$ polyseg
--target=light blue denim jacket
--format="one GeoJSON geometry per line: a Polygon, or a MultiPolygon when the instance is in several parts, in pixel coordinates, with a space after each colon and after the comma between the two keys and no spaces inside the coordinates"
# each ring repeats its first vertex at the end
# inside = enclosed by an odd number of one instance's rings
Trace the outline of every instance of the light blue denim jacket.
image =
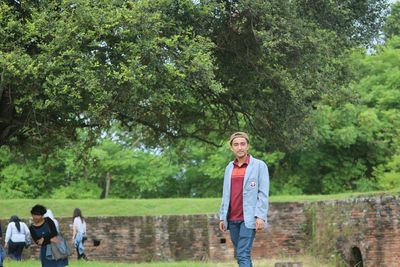
{"type": "Polygon", "coordinates": [[[75,237],[74,242],[74,247],[78,249],[79,253],[79,254],[83,254],[84,252],[84,246],[83,242],[84,234],[80,232],[78,232],[75,237]]]}
{"type": "MultiPolygon", "coordinates": [[[[256,218],[260,218],[264,220],[264,227],[267,228],[267,216],[269,204],[268,197],[269,199],[269,177],[268,168],[265,162],[250,156],[250,160],[246,170],[243,185],[243,208],[245,227],[252,229],[256,229],[256,218]]],[[[232,173],[234,165],[232,160],[227,166],[225,170],[223,188],[222,201],[219,215],[221,220],[223,220],[226,227],[228,226],[227,220],[230,204],[231,182],[232,173]]]]}

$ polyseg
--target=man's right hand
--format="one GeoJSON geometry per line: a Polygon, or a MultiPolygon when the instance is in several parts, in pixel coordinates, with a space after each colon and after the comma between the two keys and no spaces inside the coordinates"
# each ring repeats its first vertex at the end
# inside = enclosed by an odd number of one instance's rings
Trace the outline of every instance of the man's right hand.
{"type": "Polygon", "coordinates": [[[36,243],[41,246],[43,243],[44,242],[44,238],[43,237],[39,239],[39,241],[38,239],[36,243]]]}
{"type": "Polygon", "coordinates": [[[223,232],[227,231],[226,230],[225,225],[223,220],[221,220],[219,224],[219,229],[223,232]]]}

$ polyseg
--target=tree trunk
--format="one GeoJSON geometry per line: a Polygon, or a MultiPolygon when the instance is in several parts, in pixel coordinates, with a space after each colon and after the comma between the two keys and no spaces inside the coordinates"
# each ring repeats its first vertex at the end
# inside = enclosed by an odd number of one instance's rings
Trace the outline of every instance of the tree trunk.
{"type": "Polygon", "coordinates": [[[104,197],[105,199],[108,198],[110,186],[111,174],[108,172],[107,171],[106,178],[106,184],[105,195],[104,197]]]}
{"type": "Polygon", "coordinates": [[[3,84],[3,74],[1,74],[0,79],[0,146],[6,144],[11,136],[19,129],[21,125],[15,120],[14,115],[14,105],[12,97],[10,88],[6,89],[3,84]]]}

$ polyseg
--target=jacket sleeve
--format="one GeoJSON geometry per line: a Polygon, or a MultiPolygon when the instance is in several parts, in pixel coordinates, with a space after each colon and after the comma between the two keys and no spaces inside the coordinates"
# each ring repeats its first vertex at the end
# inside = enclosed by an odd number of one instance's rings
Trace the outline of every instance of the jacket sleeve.
{"type": "Polygon", "coordinates": [[[226,202],[226,196],[224,196],[228,193],[226,192],[227,184],[226,186],[227,180],[226,180],[228,169],[229,164],[225,169],[224,176],[223,187],[221,203],[219,214],[219,218],[220,220],[224,220],[226,219],[225,216],[226,216],[225,211],[228,207],[224,207],[229,204],[227,203],[226,202]]]}
{"type": "Polygon", "coordinates": [[[267,217],[269,205],[269,174],[267,165],[263,162],[261,160],[260,164],[259,177],[259,185],[257,198],[257,202],[255,216],[258,218],[260,218],[266,222],[267,222],[267,217]]]}

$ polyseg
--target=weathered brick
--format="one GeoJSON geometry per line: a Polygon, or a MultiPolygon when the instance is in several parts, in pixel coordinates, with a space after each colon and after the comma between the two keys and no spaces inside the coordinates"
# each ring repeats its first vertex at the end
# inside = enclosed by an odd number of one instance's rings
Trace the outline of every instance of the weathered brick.
{"type": "MultiPolygon", "coordinates": [[[[358,249],[361,254],[364,266],[374,266],[396,267],[400,266],[400,196],[384,196],[380,197],[359,198],[337,201],[294,203],[272,203],[270,206],[268,231],[257,233],[254,243],[253,252],[253,259],[260,259],[283,256],[292,256],[311,251],[327,257],[338,253],[346,262],[352,263],[352,251],[358,249]]],[[[218,228],[219,219],[216,213],[206,215],[166,216],[104,217],[87,217],[88,239],[86,247],[88,257],[96,260],[137,262],[144,261],[206,260],[223,261],[233,261],[233,248],[228,232],[224,233],[220,232],[218,228]],[[93,246],[93,240],[100,240],[100,246],[93,246]]],[[[67,239],[71,240],[71,218],[58,218],[62,230],[67,239]]],[[[38,253],[37,246],[24,251],[24,256],[34,258],[38,253]]],[[[2,220],[3,232],[8,222],[2,220]]]]}

